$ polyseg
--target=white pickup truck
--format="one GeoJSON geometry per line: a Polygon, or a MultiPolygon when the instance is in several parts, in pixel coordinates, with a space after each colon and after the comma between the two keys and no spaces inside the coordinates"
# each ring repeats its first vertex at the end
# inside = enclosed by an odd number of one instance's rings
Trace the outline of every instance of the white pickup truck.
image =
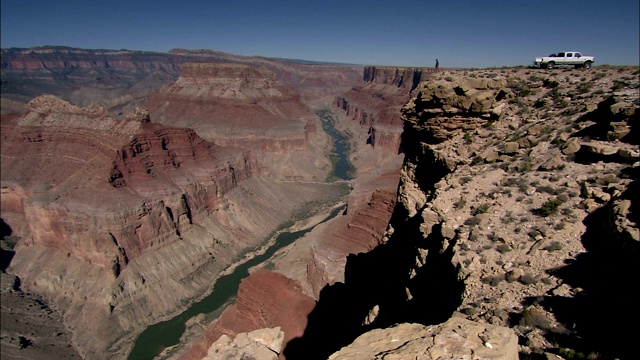
{"type": "Polygon", "coordinates": [[[557,66],[574,66],[577,68],[585,67],[583,68],[589,69],[594,61],[594,56],[583,56],[580,52],[572,51],[567,52],[561,52],[556,54],[552,54],[547,57],[536,57],[534,63],[536,67],[552,69],[557,66]]]}

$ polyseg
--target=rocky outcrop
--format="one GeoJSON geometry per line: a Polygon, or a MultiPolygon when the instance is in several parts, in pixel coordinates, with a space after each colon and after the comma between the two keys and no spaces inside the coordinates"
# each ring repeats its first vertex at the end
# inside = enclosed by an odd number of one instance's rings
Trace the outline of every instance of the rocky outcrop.
{"type": "MultiPolygon", "coordinates": [[[[637,159],[632,122],[637,110],[633,96],[612,99],[604,87],[595,95],[580,96],[579,83],[564,83],[563,98],[557,95],[558,78],[535,79],[539,84],[518,76],[465,78],[452,72],[419,85],[415,98],[403,109],[406,122],[402,145],[406,155],[399,192],[399,210],[408,220],[392,226],[406,236],[408,227],[413,226],[416,238],[415,261],[406,284],[408,306],[426,301],[424,291],[429,264],[449,262],[456,275],[447,287],[463,286],[464,290],[450,299],[469,320],[511,327],[520,338],[519,353],[526,354],[552,352],[561,356],[577,351],[621,356],[631,350],[623,344],[626,335],[618,332],[606,339],[619,345],[614,349],[596,346],[596,328],[616,328],[619,317],[614,309],[605,316],[579,321],[577,313],[597,304],[606,308],[611,306],[588,275],[577,275],[596,261],[605,262],[618,269],[616,273],[626,273],[638,249],[634,239],[637,223],[630,210],[629,194],[636,192],[637,159]],[[628,174],[609,183],[616,173],[628,174]],[[594,291],[589,295],[583,292],[583,286],[594,291]],[[575,260],[575,265],[566,266],[567,259],[575,260]],[[601,169],[597,175],[591,172],[595,168],[601,169]],[[565,100],[572,97],[571,105],[565,100]]],[[[385,318],[385,307],[380,303],[379,319],[385,318]]],[[[619,294],[623,302],[632,299],[628,294],[619,294]]],[[[398,231],[388,241],[393,242],[398,231]]]]}
{"type": "Polygon", "coordinates": [[[260,329],[247,333],[239,333],[233,340],[227,335],[222,336],[210,347],[206,356],[201,359],[206,360],[241,359],[249,358],[257,360],[277,360],[281,350],[284,334],[279,327],[269,329],[260,329]]]}
{"type": "MultiPolygon", "coordinates": [[[[610,130],[611,105],[615,103],[638,104],[637,94],[610,102],[606,80],[595,93],[584,94],[579,81],[571,82],[550,72],[547,78],[525,77],[516,69],[511,76],[500,77],[487,70],[466,78],[461,72],[445,72],[418,86],[414,99],[403,109],[405,120],[402,147],[406,154],[397,195],[397,202],[384,242],[369,251],[347,259],[344,281],[322,289],[303,338],[291,340],[283,352],[287,358],[322,358],[343,356],[350,358],[397,355],[402,357],[435,354],[449,358],[463,357],[470,347],[485,351],[495,350],[493,342],[478,336],[474,328],[483,329],[491,324],[511,334],[508,355],[496,353],[497,358],[525,356],[591,356],[624,357],[634,353],[627,332],[613,330],[605,335],[599,328],[618,329],[629,316],[612,303],[611,294],[616,293],[616,303],[631,306],[634,296],[621,285],[632,281],[630,274],[639,254],[636,238],[638,223],[633,198],[638,198],[636,146],[626,141],[608,141],[610,130]],[[466,318],[449,340],[473,341],[460,347],[462,353],[448,354],[446,340],[434,347],[429,343],[408,340],[398,347],[388,340],[399,328],[413,326],[412,334],[461,317],[466,318]],[[562,97],[555,94],[558,83],[563,83],[562,97]],[[592,309],[608,309],[600,316],[592,309]],[[394,325],[405,322],[423,325],[394,325]],[[604,342],[616,346],[598,346],[604,342]]],[[[636,108],[612,122],[630,124],[636,108]]],[[[633,126],[625,125],[623,139],[633,139],[633,126]]],[[[623,75],[608,71],[612,79],[623,75]]]]}
{"type": "Polygon", "coordinates": [[[399,68],[366,66],[364,70],[363,80],[366,84],[357,86],[335,98],[334,106],[343,111],[345,116],[357,122],[362,126],[368,129],[369,136],[367,140],[368,144],[397,152],[400,148],[402,121],[399,116],[401,107],[409,101],[412,92],[421,81],[425,81],[433,73],[433,69],[419,68],[399,68]]]}
{"type": "Polygon", "coordinates": [[[373,330],[360,336],[351,344],[330,356],[330,360],[352,359],[357,360],[391,358],[405,359],[418,358],[427,360],[444,359],[459,359],[468,358],[518,360],[518,339],[516,335],[511,329],[487,324],[479,324],[455,316],[445,323],[433,326],[426,326],[419,324],[404,323],[389,328],[373,330]]]}
{"type": "Polygon", "coordinates": [[[364,68],[363,81],[370,83],[374,83],[388,85],[393,85],[397,87],[406,89],[410,92],[416,88],[420,82],[424,81],[437,70],[428,68],[405,68],[389,67],[367,66],[364,68]]]}

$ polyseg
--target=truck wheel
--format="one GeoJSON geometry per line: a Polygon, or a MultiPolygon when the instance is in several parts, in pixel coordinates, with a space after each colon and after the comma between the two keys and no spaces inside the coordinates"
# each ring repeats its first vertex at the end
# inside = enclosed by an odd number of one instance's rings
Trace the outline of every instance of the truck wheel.
{"type": "Polygon", "coordinates": [[[591,68],[592,62],[588,61],[586,61],[583,66],[586,70],[587,69],[591,68]]]}
{"type": "Polygon", "coordinates": [[[547,68],[550,69],[556,68],[555,67],[555,62],[551,61],[547,64],[547,68]]]}

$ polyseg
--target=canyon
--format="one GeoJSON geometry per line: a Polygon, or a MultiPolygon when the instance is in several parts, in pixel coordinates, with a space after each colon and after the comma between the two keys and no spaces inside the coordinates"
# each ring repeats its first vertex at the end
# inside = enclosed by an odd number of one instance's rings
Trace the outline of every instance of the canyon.
{"type": "Polygon", "coordinates": [[[60,358],[127,358],[138,335],[148,326],[173,317],[211,292],[216,280],[269,244],[283,231],[309,230],[248,271],[233,301],[211,313],[187,319],[179,344],[160,351],[160,359],[216,359],[250,357],[258,359],[487,358],[631,358],[633,337],[622,325],[637,322],[632,294],[638,248],[639,83],[637,67],[595,67],[589,70],[458,69],[401,68],[308,63],[180,49],[159,53],[45,47],[2,50],[2,346],[3,358],[44,358],[53,352],[60,358]],[[332,139],[325,131],[327,122],[349,138],[352,180],[337,180],[332,174],[336,161],[332,139]],[[33,328],[52,329],[53,337],[33,328]],[[341,212],[326,220],[326,214],[337,209],[341,212]]]}

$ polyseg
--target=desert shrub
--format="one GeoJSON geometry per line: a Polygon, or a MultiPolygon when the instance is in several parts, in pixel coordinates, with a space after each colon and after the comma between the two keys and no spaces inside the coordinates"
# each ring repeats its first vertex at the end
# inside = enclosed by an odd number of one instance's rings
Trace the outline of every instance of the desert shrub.
{"type": "Polygon", "coordinates": [[[570,348],[560,348],[558,351],[560,356],[565,359],[584,359],[586,358],[584,354],[584,353],[575,350],[570,348]]]}
{"type": "Polygon", "coordinates": [[[31,339],[28,338],[24,336],[19,336],[18,341],[19,339],[19,347],[20,349],[24,349],[32,345],[33,344],[31,340],[31,339]]]}
{"type": "Polygon", "coordinates": [[[563,99],[559,102],[555,103],[555,107],[559,109],[565,108],[569,106],[569,102],[565,99],[563,99]]]}
{"type": "Polygon", "coordinates": [[[472,165],[476,165],[484,163],[484,159],[481,156],[477,155],[479,156],[475,156],[471,163],[472,165]]]}
{"type": "Polygon", "coordinates": [[[543,79],[543,78],[535,74],[534,74],[530,76],[529,76],[528,80],[532,82],[536,82],[544,80],[543,79]]]}
{"type": "Polygon", "coordinates": [[[560,206],[563,202],[561,200],[557,199],[551,199],[547,201],[539,208],[534,210],[534,213],[540,216],[545,217],[557,214],[560,206]]]}
{"type": "Polygon", "coordinates": [[[551,285],[554,284],[554,280],[550,277],[545,277],[541,279],[542,282],[547,285],[551,285]]]}
{"type": "Polygon", "coordinates": [[[500,219],[503,224],[508,224],[514,222],[516,219],[513,215],[512,211],[508,211],[506,215],[500,219]]]}
{"type": "MultiPolygon", "coordinates": [[[[468,226],[475,226],[479,224],[480,224],[481,220],[478,218],[474,216],[475,217],[471,217],[466,220],[465,220],[464,224],[468,226]]],[[[475,242],[475,239],[474,240],[475,242]]]]}
{"type": "Polygon", "coordinates": [[[532,285],[537,283],[538,282],[538,278],[532,274],[530,273],[525,273],[519,278],[519,282],[525,285],[532,285]]]}
{"type": "Polygon", "coordinates": [[[561,223],[557,223],[554,227],[555,230],[561,230],[565,228],[565,223],[563,222],[559,222],[561,223]]]}
{"type": "Polygon", "coordinates": [[[543,311],[537,309],[532,307],[527,307],[523,312],[521,321],[521,325],[533,327],[544,330],[548,330],[551,329],[552,322],[546,315],[543,311]]]}
{"type": "Polygon", "coordinates": [[[479,206],[479,207],[473,210],[473,215],[476,215],[486,213],[490,207],[490,205],[486,203],[479,206]]]}
{"type": "Polygon", "coordinates": [[[453,204],[454,208],[459,209],[465,206],[466,204],[466,199],[463,197],[460,198],[460,199],[453,204]]]}
{"type": "Polygon", "coordinates": [[[496,247],[496,249],[497,251],[503,254],[508,252],[512,251],[511,247],[507,244],[501,244],[496,247]]]}
{"type": "Polygon", "coordinates": [[[496,286],[500,284],[501,282],[505,280],[505,275],[503,274],[495,274],[497,275],[488,276],[484,277],[481,281],[486,284],[488,284],[492,286],[496,286]]]}
{"type": "Polygon", "coordinates": [[[584,94],[590,92],[591,90],[591,83],[587,82],[584,82],[579,85],[578,85],[577,89],[578,93],[584,94]]]}
{"type": "Polygon", "coordinates": [[[527,172],[532,170],[533,166],[533,163],[529,161],[522,161],[524,162],[520,162],[517,167],[517,171],[521,173],[527,172]]]}
{"type": "Polygon", "coordinates": [[[554,251],[558,251],[563,249],[563,245],[562,243],[558,241],[554,241],[549,245],[544,248],[546,250],[551,252],[554,251]]]}

